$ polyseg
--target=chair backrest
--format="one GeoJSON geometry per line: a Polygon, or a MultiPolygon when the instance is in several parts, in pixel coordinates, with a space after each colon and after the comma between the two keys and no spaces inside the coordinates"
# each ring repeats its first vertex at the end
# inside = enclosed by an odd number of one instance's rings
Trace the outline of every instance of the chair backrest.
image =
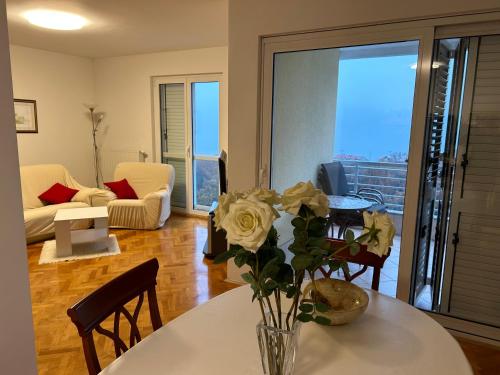
{"type": "MultiPolygon", "coordinates": [[[[390,255],[390,247],[388,254],[381,257],[373,253],[367,251],[367,245],[361,245],[360,251],[354,255],[351,254],[349,248],[338,251],[340,252],[334,256],[335,260],[341,261],[346,263],[342,268],[345,281],[349,281],[349,282],[360,276],[367,271],[368,267],[373,267],[373,271],[371,287],[374,290],[378,291],[379,287],[381,270],[386,260],[390,255]],[[353,274],[350,273],[347,263],[355,263],[362,266],[362,268],[353,274]]],[[[338,250],[345,245],[345,241],[331,238],[326,238],[330,244],[332,251],[338,250]]],[[[320,267],[320,271],[324,277],[331,277],[333,270],[331,269],[325,269],[325,267],[320,267]]]]}
{"type": "Polygon", "coordinates": [[[227,177],[226,170],[227,158],[227,154],[223,149],[220,154],[218,159],[219,177],[219,195],[222,195],[223,193],[227,193],[227,177]]]}
{"type": "Polygon", "coordinates": [[[115,181],[126,178],[129,183],[137,194],[140,199],[144,198],[148,194],[156,191],[163,190],[168,188],[171,193],[174,185],[175,173],[174,169],[170,164],[154,163],[132,162],[125,162],[117,164],[114,174],[115,181]]]}
{"type": "Polygon", "coordinates": [[[101,370],[95,347],[93,336],[93,331],[112,339],[114,343],[115,353],[117,358],[124,352],[141,340],[141,336],[137,324],[138,316],[144,300],[144,294],[147,293],[151,321],[154,331],[162,326],[156,295],[156,278],[159,267],[158,260],[153,258],[121,275],[102,286],[67,310],[67,313],[77,328],[82,341],[87,367],[90,375],[98,374],[101,370]],[[120,314],[125,316],[131,327],[128,347],[119,335],[120,314]],[[103,328],[100,324],[114,313],[114,328],[112,332],[103,328]],[[132,314],[123,306],[136,298],[138,298],[137,304],[132,314]]]}
{"type": "Polygon", "coordinates": [[[347,180],[344,168],[341,162],[337,161],[334,162],[321,164],[321,166],[318,178],[321,187],[325,194],[330,195],[346,195],[349,191],[347,180]]]}

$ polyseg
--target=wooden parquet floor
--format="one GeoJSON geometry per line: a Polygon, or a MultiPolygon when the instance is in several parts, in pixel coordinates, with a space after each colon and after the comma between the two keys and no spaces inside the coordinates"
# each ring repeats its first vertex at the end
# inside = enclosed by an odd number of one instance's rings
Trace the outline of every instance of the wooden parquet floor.
{"type": "MultiPolygon", "coordinates": [[[[162,229],[153,231],[112,230],[117,235],[121,250],[121,255],[69,262],[44,265],[38,265],[39,256],[43,243],[29,245],[28,250],[30,280],[39,374],[55,375],[62,374],[87,374],[81,346],[81,342],[75,327],[66,314],[66,309],[101,285],[136,265],[152,257],[157,257],[160,265],[157,281],[157,293],[162,319],[164,324],[186,311],[238,285],[225,282],[226,270],[225,265],[215,265],[203,257],[202,250],[207,237],[206,220],[173,215],[162,229]]],[[[102,366],[114,360],[112,341],[97,334],[96,343],[102,366]]],[[[151,324],[148,316],[147,303],[144,304],[139,320],[139,325],[145,336],[151,332],[151,324]]]]}
{"type": "MultiPolygon", "coordinates": [[[[122,254],[115,256],[46,265],[37,265],[43,243],[29,245],[28,250],[31,290],[38,362],[38,370],[40,374],[55,375],[63,374],[82,375],[87,374],[80,339],[75,328],[66,314],[66,309],[81,298],[116,276],[152,257],[157,257],[160,264],[157,292],[161,315],[164,324],[181,314],[215,296],[233,288],[238,285],[225,282],[226,270],[225,265],[215,265],[203,257],[202,250],[207,237],[206,220],[202,219],[173,215],[162,229],[155,231],[112,230],[118,238],[122,254]]],[[[493,375],[500,374],[500,349],[462,339],[458,340],[477,375],[493,375]]],[[[112,343],[109,339],[96,335],[96,345],[102,365],[106,365],[114,359],[112,343]]],[[[151,333],[151,328],[146,303],[143,307],[139,320],[139,326],[144,335],[151,333]]],[[[110,329],[110,322],[104,327],[110,329]]]]}

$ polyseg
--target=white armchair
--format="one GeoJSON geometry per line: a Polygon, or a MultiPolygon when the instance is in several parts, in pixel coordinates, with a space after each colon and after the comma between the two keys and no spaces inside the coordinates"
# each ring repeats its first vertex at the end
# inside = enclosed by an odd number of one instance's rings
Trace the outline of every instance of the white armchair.
{"type": "Polygon", "coordinates": [[[170,165],[166,164],[152,163],[121,163],[115,168],[114,179],[116,181],[121,180],[125,178],[135,191],[139,199],[116,199],[108,202],[109,222],[110,227],[136,229],[147,229],[151,230],[156,229],[164,225],[171,213],[170,202],[171,195],[174,184],[175,174],[174,168],[170,165]]]}

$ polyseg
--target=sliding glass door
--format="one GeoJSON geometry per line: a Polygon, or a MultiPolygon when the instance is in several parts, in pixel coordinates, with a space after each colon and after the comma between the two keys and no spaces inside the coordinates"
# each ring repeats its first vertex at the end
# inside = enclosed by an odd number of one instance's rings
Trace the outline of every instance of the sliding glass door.
{"type": "MultiPolygon", "coordinates": [[[[390,214],[397,226],[397,237],[381,277],[380,292],[396,297],[407,171],[419,41],[404,41],[400,42],[278,53],[274,59],[273,118],[272,129],[270,186],[280,192],[298,181],[310,180],[329,195],[361,194],[366,190],[380,197],[380,210],[390,214]],[[337,182],[346,180],[345,187],[337,182]],[[338,187],[332,190],[334,183],[338,187]]],[[[289,236],[284,223],[281,227],[281,240],[285,246],[289,236]]],[[[371,280],[362,278],[356,280],[363,286],[369,287],[371,280]]]]}
{"type": "Polygon", "coordinates": [[[153,82],[154,120],[154,144],[156,161],[173,165],[176,174],[174,189],[172,193],[172,205],[175,209],[186,212],[204,212],[208,211],[213,201],[217,200],[219,185],[217,158],[219,154],[220,92],[220,77],[215,75],[205,76],[165,77],[154,77],[153,82]]]}

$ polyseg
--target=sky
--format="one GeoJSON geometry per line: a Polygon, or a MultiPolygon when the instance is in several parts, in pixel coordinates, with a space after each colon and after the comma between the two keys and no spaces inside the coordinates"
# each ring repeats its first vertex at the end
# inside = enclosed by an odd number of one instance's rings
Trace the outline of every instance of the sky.
{"type": "Polygon", "coordinates": [[[339,73],[334,151],[334,155],[347,154],[359,155],[364,157],[368,160],[374,161],[390,153],[408,153],[416,70],[410,67],[417,61],[417,55],[398,56],[340,60],[339,73]]]}
{"type": "Polygon", "coordinates": [[[192,84],[192,107],[193,127],[194,155],[219,156],[219,82],[197,82],[192,84]]]}

